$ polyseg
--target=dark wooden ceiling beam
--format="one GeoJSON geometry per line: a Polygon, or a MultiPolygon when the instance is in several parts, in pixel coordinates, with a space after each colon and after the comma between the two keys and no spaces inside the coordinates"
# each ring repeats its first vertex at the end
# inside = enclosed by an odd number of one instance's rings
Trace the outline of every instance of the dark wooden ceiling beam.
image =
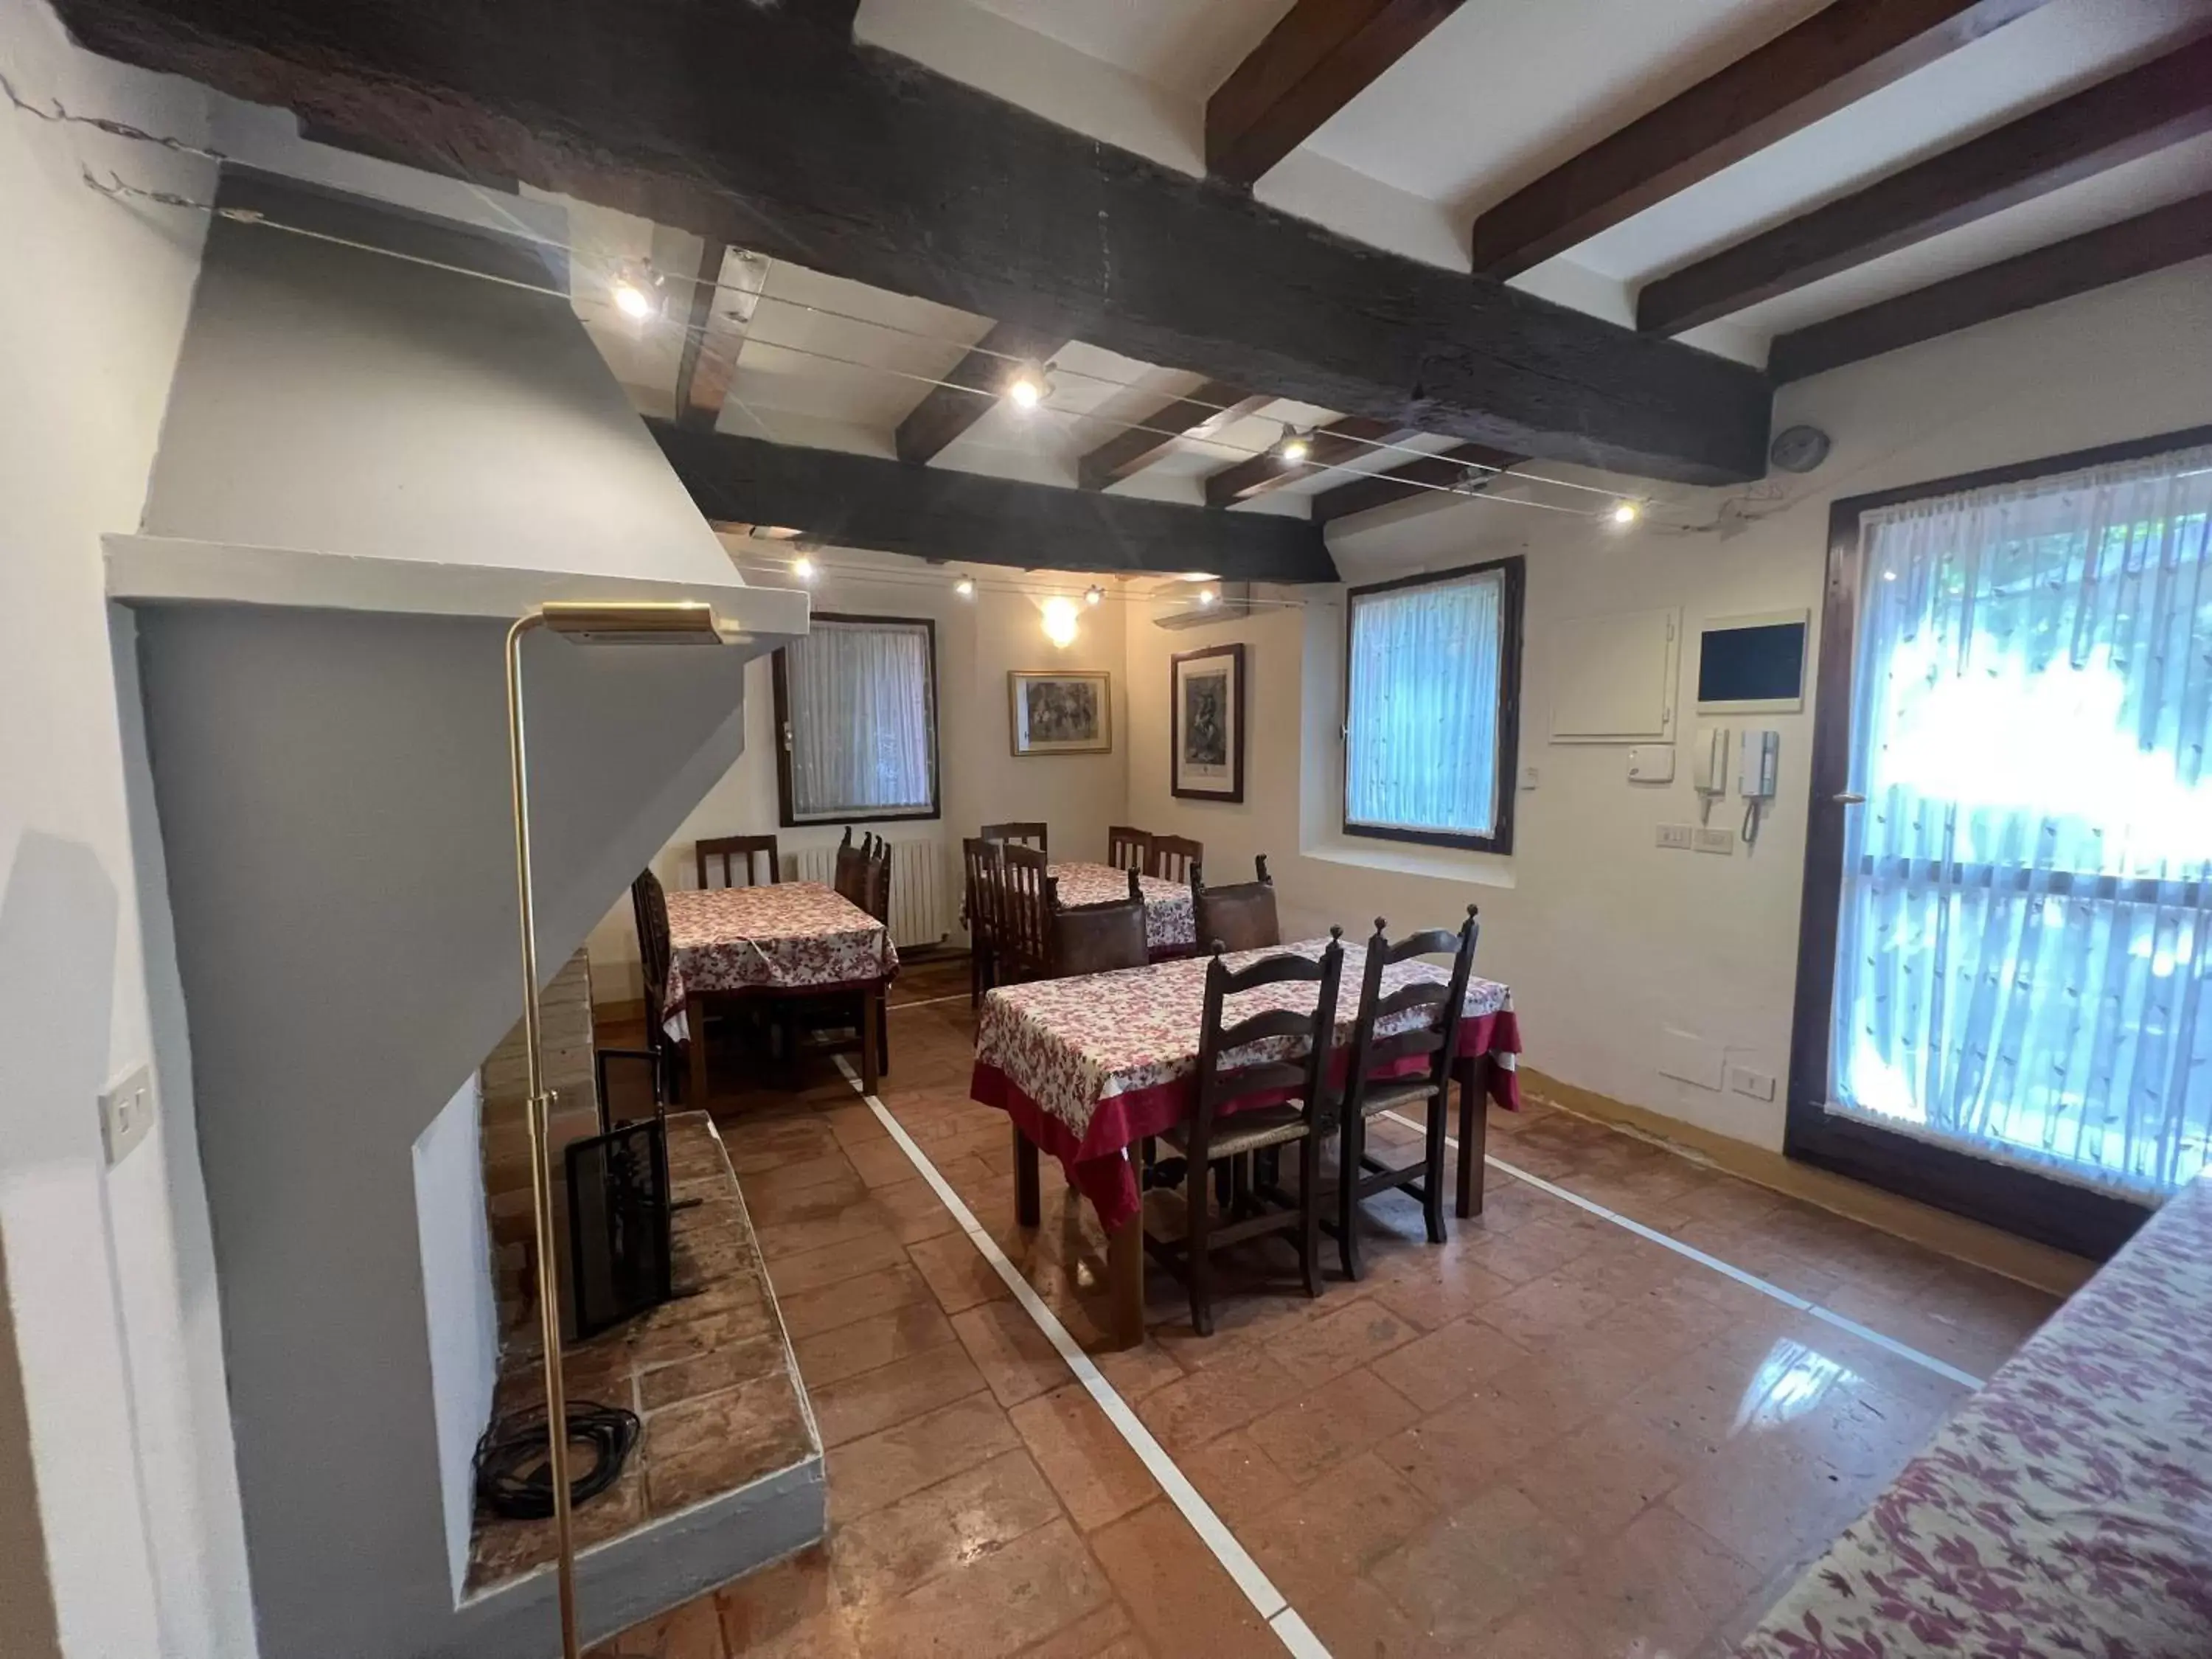
{"type": "Polygon", "coordinates": [[[1457,9],[1462,0],[1298,0],[1210,97],[1205,112],[1207,168],[1216,176],[1249,186],[1280,161],[1457,9]]]}
{"type": "Polygon", "coordinates": [[[1066,342],[1015,325],[995,324],[959,363],[941,378],[945,383],[933,386],[896,428],[895,450],[902,461],[927,463],[988,413],[1021,362],[1032,359],[1041,365],[1066,342]]]}
{"type": "Polygon", "coordinates": [[[1779,385],[2212,253],[2212,192],[2208,192],[1777,337],[1770,348],[1769,372],[1779,385]]]}
{"type": "Polygon", "coordinates": [[[255,0],[58,0],[65,25],[89,49],[298,112],[427,165],[522,180],[840,276],[1299,401],[1625,473],[1698,483],[1735,482],[1762,474],[1771,399],[1763,374],[1740,363],[1633,333],[1510,288],[1362,246],[1274,209],[1220,181],[1190,178],[806,21],[806,5],[630,5],[611,0],[377,0],[319,7],[255,0]]]}
{"type": "Polygon", "coordinates": [[[1202,438],[1273,400],[1267,397],[1249,395],[1241,389],[1219,381],[1208,381],[1185,397],[1166,403],[1079,457],[1079,483],[1084,489],[1103,489],[1146,468],[1183,439],[1202,438]]]}
{"type": "Polygon", "coordinates": [[[675,389],[675,417],[680,425],[712,430],[725,404],[744,340],[765,279],[765,264],[710,239],[705,242],[690,299],[675,389]]]}
{"type": "Polygon", "coordinates": [[[2212,129],[2212,35],[2039,110],[1646,285],[1638,297],[1638,325],[1647,332],[1677,333],[1965,224],[2212,129]]]}
{"type": "Polygon", "coordinates": [[[1416,428],[1392,422],[1354,416],[1340,418],[1310,434],[1308,458],[1299,463],[1285,460],[1273,447],[1206,477],[1206,498],[1209,507],[1228,507],[1328,468],[1371,454],[1377,445],[1401,442],[1420,434],[1416,428]]]}
{"type": "Polygon", "coordinates": [[[736,434],[692,432],[656,420],[647,423],[703,516],[716,522],[775,525],[837,545],[959,562],[1128,574],[1164,574],[1203,568],[1230,580],[1297,583],[1334,581],[1338,576],[1316,526],[1277,514],[1223,514],[1193,506],[1042,485],[843,452],[782,445],[736,434]]]}
{"type": "Polygon", "coordinates": [[[1434,495],[1446,490],[1479,491],[1525,458],[1478,445],[1468,444],[1383,471],[1356,477],[1312,496],[1312,520],[1324,524],[1417,495],[1434,495]]]}
{"type": "Polygon", "coordinates": [[[1836,0],[1818,13],[1570,159],[1476,217],[1472,232],[1473,269],[1501,280],[1525,270],[2038,8],[2045,0],[1836,0]]]}

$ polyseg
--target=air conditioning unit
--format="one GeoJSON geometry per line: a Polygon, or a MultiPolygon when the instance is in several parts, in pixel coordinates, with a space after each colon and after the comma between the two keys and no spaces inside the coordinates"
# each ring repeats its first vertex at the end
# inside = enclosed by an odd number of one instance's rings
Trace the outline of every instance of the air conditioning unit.
{"type": "Polygon", "coordinates": [[[1175,601],[1177,609],[1153,617],[1155,626],[1171,630],[1188,629],[1248,617],[1252,611],[1251,583],[1211,580],[1179,582],[1154,592],[1153,599],[1175,601]],[[1213,595],[1210,604],[1204,596],[1213,595]]]}

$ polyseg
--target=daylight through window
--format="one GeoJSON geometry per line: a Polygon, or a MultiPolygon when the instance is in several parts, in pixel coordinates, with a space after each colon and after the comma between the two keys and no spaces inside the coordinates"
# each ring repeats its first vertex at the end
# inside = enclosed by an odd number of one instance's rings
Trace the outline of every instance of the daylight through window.
{"type": "Polygon", "coordinates": [[[781,745],[778,774],[784,823],[935,816],[938,791],[933,626],[926,620],[829,617],[817,614],[809,633],[775,654],[776,705],[781,745]]]}

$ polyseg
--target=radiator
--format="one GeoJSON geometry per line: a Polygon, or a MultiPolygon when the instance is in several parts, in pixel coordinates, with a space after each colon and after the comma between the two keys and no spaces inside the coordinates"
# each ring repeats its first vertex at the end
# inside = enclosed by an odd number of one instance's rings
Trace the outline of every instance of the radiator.
{"type": "MultiPolygon", "coordinates": [[[[946,843],[933,836],[890,840],[891,866],[890,927],[893,944],[904,950],[943,943],[955,926],[959,895],[950,868],[946,843]]],[[[781,860],[786,878],[829,884],[833,881],[836,847],[831,845],[786,853],[781,860]]]]}

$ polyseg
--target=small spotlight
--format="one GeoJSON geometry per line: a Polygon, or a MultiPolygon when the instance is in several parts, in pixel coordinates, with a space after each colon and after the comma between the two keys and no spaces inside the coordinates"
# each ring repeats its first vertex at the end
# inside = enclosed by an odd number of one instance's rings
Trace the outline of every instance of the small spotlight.
{"type": "Polygon", "coordinates": [[[817,568],[810,556],[801,555],[793,561],[790,568],[793,574],[803,582],[810,582],[814,580],[817,568]]]}
{"type": "Polygon", "coordinates": [[[1295,428],[1285,428],[1285,434],[1279,445],[1279,455],[1287,463],[1297,464],[1304,462],[1310,455],[1311,446],[1309,436],[1295,428]]]}
{"type": "Polygon", "coordinates": [[[1101,603],[1105,596],[1103,587],[1094,584],[1086,590],[1084,599],[1086,606],[1096,606],[1101,603]]]}
{"type": "Polygon", "coordinates": [[[610,296],[619,313],[634,322],[644,322],[659,314],[662,302],[662,281],[648,264],[627,268],[616,276],[610,286],[610,296]]]}
{"type": "Polygon", "coordinates": [[[1640,509],[1638,504],[1630,501],[1621,501],[1615,505],[1610,514],[1611,521],[1617,526],[1627,526],[1635,523],[1640,516],[1640,509]]]}
{"type": "Polygon", "coordinates": [[[1217,603],[1218,597],[1218,591],[1209,587],[1200,591],[1196,597],[1198,604],[1202,607],[1210,608],[1217,603]]]}
{"type": "Polygon", "coordinates": [[[972,577],[963,577],[957,581],[954,586],[954,591],[957,596],[966,599],[974,597],[976,590],[976,584],[972,577]]]}
{"type": "Polygon", "coordinates": [[[1048,368],[1026,362],[1018,368],[1008,382],[1006,389],[1008,398],[1018,410],[1028,410],[1036,408],[1049,395],[1052,386],[1048,368]]]}

